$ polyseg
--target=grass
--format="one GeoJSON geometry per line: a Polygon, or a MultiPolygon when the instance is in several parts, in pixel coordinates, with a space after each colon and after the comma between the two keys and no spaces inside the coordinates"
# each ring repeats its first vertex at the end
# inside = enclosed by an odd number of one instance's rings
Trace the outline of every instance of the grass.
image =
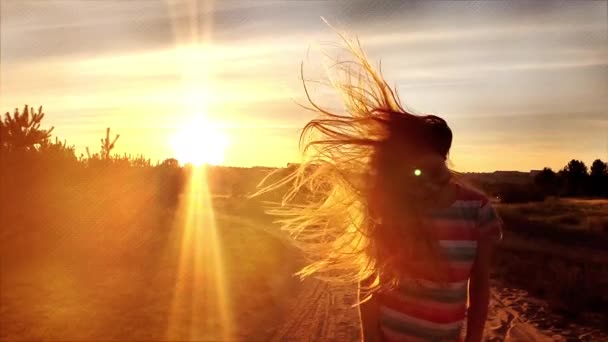
{"type": "Polygon", "coordinates": [[[556,242],[572,247],[576,246],[608,251],[608,200],[598,200],[550,199],[543,202],[520,204],[502,204],[498,206],[498,210],[506,225],[509,230],[531,239],[556,242]]]}
{"type": "MultiPolygon", "coordinates": [[[[503,281],[527,290],[537,296],[547,299],[555,309],[572,319],[583,319],[585,311],[604,312],[608,301],[608,200],[558,199],[551,199],[544,202],[521,204],[503,204],[498,206],[498,210],[505,223],[505,238],[499,247],[495,261],[495,275],[503,281]]],[[[604,316],[603,320],[596,324],[603,325],[608,324],[608,316],[604,316]]]]}

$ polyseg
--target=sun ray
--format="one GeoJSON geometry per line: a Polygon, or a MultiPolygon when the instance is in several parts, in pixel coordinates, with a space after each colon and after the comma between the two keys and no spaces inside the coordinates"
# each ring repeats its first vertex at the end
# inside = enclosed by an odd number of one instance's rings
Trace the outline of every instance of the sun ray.
{"type": "Polygon", "coordinates": [[[194,339],[231,340],[234,332],[230,301],[225,276],[221,245],[206,179],[206,167],[196,167],[191,169],[187,191],[181,202],[176,221],[176,226],[182,229],[182,239],[176,280],[170,312],[167,339],[194,339]],[[219,332],[221,336],[212,335],[219,332]],[[218,317],[220,321],[213,321],[218,317]]]}
{"type": "Polygon", "coordinates": [[[188,116],[195,115],[195,122],[186,124],[182,130],[173,137],[172,142],[178,160],[183,163],[192,163],[187,187],[178,207],[174,228],[181,230],[181,248],[179,252],[176,280],[168,319],[167,340],[232,340],[234,330],[230,307],[230,297],[226,285],[220,239],[207,183],[206,164],[222,163],[224,149],[227,143],[227,138],[217,130],[210,127],[205,115],[209,114],[209,103],[211,84],[210,68],[214,67],[206,62],[207,54],[212,43],[214,1],[181,1],[167,0],[167,6],[175,37],[177,62],[182,69],[182,107],[180,112],[188,116]],[[214,331],[221,336],[213,335],[214,331]]]}

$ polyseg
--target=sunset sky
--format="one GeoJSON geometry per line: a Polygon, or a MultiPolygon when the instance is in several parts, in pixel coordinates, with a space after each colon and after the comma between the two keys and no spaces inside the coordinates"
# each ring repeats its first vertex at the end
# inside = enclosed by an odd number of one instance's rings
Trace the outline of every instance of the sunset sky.
{"type": "MultiPolygon", "coordinates": [[[[304,101],[299,72],[302,60],[312,76],[319,72],[321,65],[313,56],[319,44],[338,42],[336,34],[321,19],[321,15],[338,28],[358,36],[374,63],[381,59],[383,72],[390,84],[396,84],[405,105],[421,113],[434,113],[445,118],[455,132],[451,160],[458,171],[529,170],[549,166],[557,170],[574,157],[590,164],[595,158],[608,159],[608,1],[418,1],[400,2],[378,1],[184,1],[156,0],[103,1],[91,0],[0,0],[0,107],[2,113],[27,104],[45,107],[45,126],[55,126],[54,134],[83,152],[86,145],[96,151],[107,126],[122,136],[117,143],[117,153],[143,154],[155,161],[175,156],[169,140],[201,114],[228,137],[224,164],[242,166],[262,165],[279,166],[297,160],[298,131],[312,116],[294,103],[304,101]]],[[[331,104],[335,99],[324,93],[318,99],[331,104]]]]}

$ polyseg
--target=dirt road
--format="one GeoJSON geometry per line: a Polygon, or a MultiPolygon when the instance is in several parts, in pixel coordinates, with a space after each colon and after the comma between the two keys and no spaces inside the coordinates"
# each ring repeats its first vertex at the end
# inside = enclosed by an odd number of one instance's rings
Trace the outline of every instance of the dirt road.
{"type": "MultiPolygon", "coordinates": [[[[297,299],[289,311],[289,315],[273,335],[271,341],[360,341],[360,335],[358,325],[358,314],[355,308],[350,307],[355,297],[355,290],[343,288],[330,288],[327,284],[309,279],[304,285],[297,299]]],[[[485,334],[486,341],[554,341],[529,323],[525,322],[515,310],[509,306],[509,302],[501,297],[497,290],[493,288],[491,303],[485,334]]]]}
{"type": "Polygon", "coordinates": [[[356,308],[350,307],[355,298],[355,292],[345,289],[331,288],[326,284],[313,280],[307,280],[303,286],[301,291],[284,322],[276,331],[272,337],[271,341],[354,341],[359,340],[358,315],[356,308]]]}

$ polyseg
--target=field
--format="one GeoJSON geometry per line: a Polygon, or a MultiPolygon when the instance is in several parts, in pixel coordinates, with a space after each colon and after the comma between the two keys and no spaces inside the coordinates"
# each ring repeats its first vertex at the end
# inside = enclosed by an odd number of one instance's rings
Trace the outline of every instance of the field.
{"type": "Polygon", "coordinates": [[[495,261],[494,276],[504,285],[509,285],[526,291],[536,297],[545,300],[553,313],[559,315],[564,322],[578,322],[603,329],[608,325],[608,317],[605,313],[605,308],[608,303],[608,201],[595,199],[549,199],[544,202],[499,205],[498,210],[505,223],[505,239],[499,247],[495,261]]]}
{"type": "MultiPolygon", "coordinates": [[[[85,171],[64,170],[37,175],[32,171],[6,174],[2,199],[2,220],[0,235],[1,278],[0,297],[0,340],[26,340],[176,340],[209,341],[227,340],[254,341],[314,340],[353,341],[359,339],[357,311],[351,307],[355,297],[354,288],[335,288],[314,280],[301,281],[292,275],[303,263],[298,253],[263,211],[262,202],[213,190],[211,196],[203,176],[186,184],[181,191],[172,191],[167,171],[118,169],[85,171]]],[[[490,315],[486,331],[489,341],[512,340],[577,339],[588,340],[607,336],[600,328],[605,319],[592,304],[605,299],[601,281],[607,279],[604,253],[586,234],[602,239],[606,232],[584,225],[591,221],[571,218],[581,214],[605,223],[607,202],[567,200],[530,205],[509,205],[500,207],[508,229],[497,255],[490,315]],[[578,315],[559,309],[564,295],[572,296],[578,315]],[[531,228],[526,225],[548,222],[554,229],[537,238],[546,225],[537,227],[540,231],[525,235],[531,228]],[[579,234],[583,243],[575,248],[565,248],[563,244],[579,234]]]]}
{"type": "Polygon", "coordinates": [[[5,341],[26,340],[121,341],[166,340],[214,341],[223,340],[256,341],[273,339],[279,340],[288,335],[301,334],[306,324],[294,315],[294,308],[300,308],[299,314],[312,317],[314,323],[324,309],[337,313],[324,321],[325,329],[342,340],[355,340],[358,333],[356,312],[342,301],[332,309],[329,305],[340,295],[316,282],[302,282],[293,275],[302,264],[298,254],[279,232],[257,202],[224,195],[210,195],[207,182],[212,176],[198,174],[177,192],[165,169],[154,175],[151,170],[116,167],[94,170],[66,169],[41,175],[31,169],[3,173],[2,209],[0,237],[0,339],[5,341]],[[349,313],[351,319],[341,319],[349,313]]]}
{"type": "MultiPolygon", "coordinates": [[[[290,251],[281,241],[245,224],[236,224],[228,218],[221,217],[213,229],[217,229],[221,257],[219,265],[210,265],[203,250],[200,260],[183,249],[184,239],[182,231],[144,222],[134,222],[129,226],[100,226],[92,220],[78,232],[73,231],[77,227],[55,227],[63,232],[54,241],[44,240],[32,233],[17,240],[3,240],[2,247],[1,338],[8,341],[21,340],[220,340],[227,336],[240,340],[252,338],[267,339],[286,311],[300,283],[290,275],[296,267],[288,256],[290,251]],[[222,294],[230,301],[224,303],[216,290],[219,275],[215,272],[223,272],[222,294]],[[228,331],[219,307],[220,303],[226,305],[225,310],[233,327],[228,331]],[[110,234],[102,230],[113,230],[110,234]]],[[[186,245],[186,249],[195,249],[194,245],[186,245]]],[[[201,240],[204,248],[210,247],[201,240]]]]}
{"type": "Polygon", "coordinates": [[[587,247],[599,250],[608,250],[608,199],[561,199],[551,198],[541,202],[518,204],[505,204],[499,206],[501,216],[509,225],[509,230],[524,236],[574,246],[587,247]]]}

